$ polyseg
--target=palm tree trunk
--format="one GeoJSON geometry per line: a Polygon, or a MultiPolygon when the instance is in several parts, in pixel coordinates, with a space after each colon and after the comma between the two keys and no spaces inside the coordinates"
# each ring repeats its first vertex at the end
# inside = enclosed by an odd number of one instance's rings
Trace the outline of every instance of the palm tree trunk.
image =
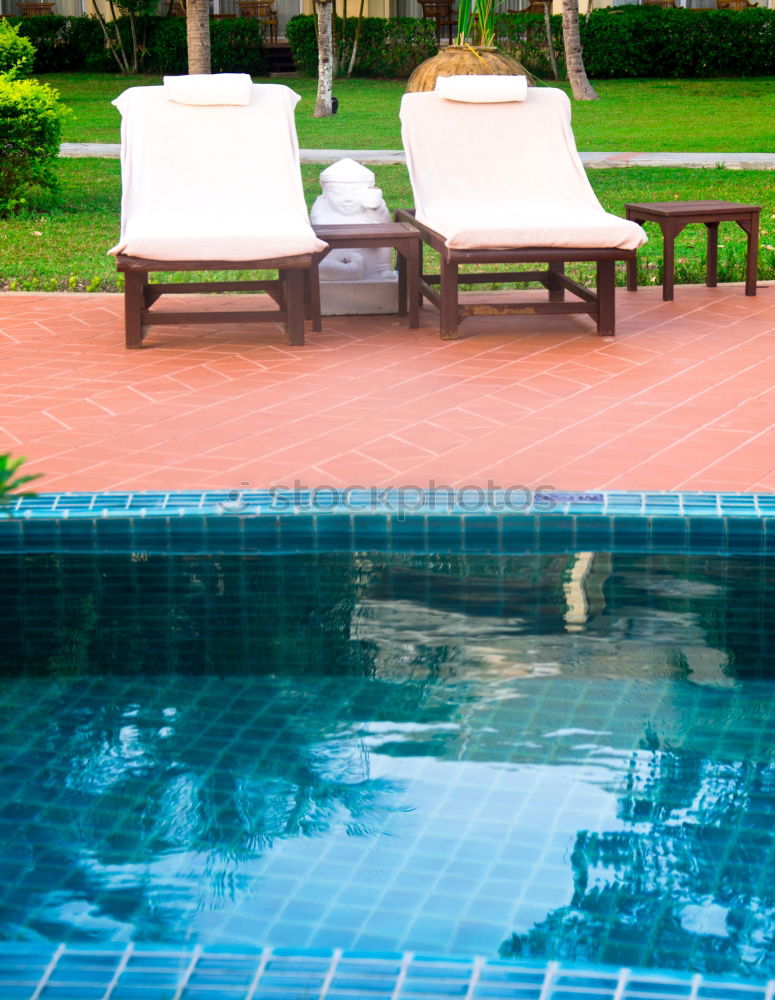
{"type": "Polygon", "coordinates": [[[189,74],[210,74],[211,70],[209,7],[209,0],[187,0],[186,7],[188,70],[189,74]]]}
{"type": "Polygon", "coordinates": [[[333,67],[333,17],[332,13],[333,5],[332,0],[315,0],[317,15],[318,67],[318,84],[316,104],[312,117],[328,117],[332,115],[333,67]]]}
{"type": "Polygon", "coordinates": [[[577,100],[596,100],[598,96],[587,77],[583,61],[580,38],[578,0],[563,0],[562,20],[563,30],[563,40],[568,76],[573,96],[577,100]]]}

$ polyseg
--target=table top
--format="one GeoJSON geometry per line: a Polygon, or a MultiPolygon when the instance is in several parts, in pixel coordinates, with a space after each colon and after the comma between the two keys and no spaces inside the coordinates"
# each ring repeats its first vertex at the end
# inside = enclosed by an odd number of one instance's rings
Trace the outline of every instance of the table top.
{"type": "Polygon", "coordinates": [[[399,237],[415,237],[419,239],[419,231],[409,223],[397,222],[387,223],[360,223],[338,224],[323,224],[313,225],[314,232],[323,240],[332,239],[349,238],[381,240],[399,237]]]}
{"type": "Polygon", "coordinates": [[[651,214],[667,217],[680,216],[692,214],[717,213],[730,214],[756,212],[761,211],[761,206],[717,200],[698,200],[690,201],[653,202],[625,203],[625,209],[632,211],[646,211],[651,214]]]}

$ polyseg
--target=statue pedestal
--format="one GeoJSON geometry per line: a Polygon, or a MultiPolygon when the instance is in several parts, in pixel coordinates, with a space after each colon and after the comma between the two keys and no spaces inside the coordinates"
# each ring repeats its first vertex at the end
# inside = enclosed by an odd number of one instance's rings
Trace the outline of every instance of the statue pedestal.
{"type": "Polygon", "coordinates": [[[320,281],[321,314],[325,316],[383,314],[394,314],[399,312],[398,289],[398,277],[394,279],[347,281],[320,281]]]}

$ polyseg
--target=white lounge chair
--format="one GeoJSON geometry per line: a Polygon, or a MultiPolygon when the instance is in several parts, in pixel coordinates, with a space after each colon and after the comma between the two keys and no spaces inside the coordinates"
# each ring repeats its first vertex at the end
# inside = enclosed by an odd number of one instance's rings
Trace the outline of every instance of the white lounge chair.
{"type": "Polygon", "coordinates": [[[311,276],[312,256],[327,247],[313,232],[304,201],[293,112],[299,96],[282,85],[253,85],[248,75],[223,74],[211,76],[167,77],[163,86],[129,88],[113,102],[122,114],[122,197],[120,242],[109,252],[116,255],[118,271],[125,273],[125,327],[127,348],[140,348],[147,327],[158,324],[283,321],[290,344],[304,344],[305,272],[311,276]],[[164,293],[243,291],[268,291],[278,309],[194,312],[150,309],[164,293]],[[175,283],[148,282],[148,275],[153,272],[276,269],[277,279],[175,283]]]}
{"type": "Polygon", "coordinates": [[[570,102],[562,90],[526,86],[523,77],[448,77],[437,82],[437,91],[405,94],[401,106],[402,131],[416,211],[396,213],[400,221],[414,221],[424,241],[439,254],[439,274],[423,275],[420,293],[439,309],[441,337],[456,338],[460,320],[476,314],[586,313],[595,319],[599,335],[615,334],[615,260],[631,260],[646,238],[641,226],[605,212],[594,195],[577,152],[570,124],[570,102]],[[496,282],[539,281],[548,291],[548,302],[533,297],[504,305],[502,296],[467,305],[458,284],[496,282]],[[580,285],[564,275],[565,262],[591,261],[597,264],[597,292],[580,285]],[[458,274],[461,264],[485,265],[546,263],[546,270],[458,274]],[[575,300],[565,302],[565,292],[574,292],[575,300]]]}

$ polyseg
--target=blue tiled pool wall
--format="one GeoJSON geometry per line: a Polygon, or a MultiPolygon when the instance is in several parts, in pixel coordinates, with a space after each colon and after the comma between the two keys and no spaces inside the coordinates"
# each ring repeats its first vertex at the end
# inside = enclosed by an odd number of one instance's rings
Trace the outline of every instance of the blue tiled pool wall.
{"type": "Polygon", "coordinates": [[[0,551],[48,551],[66,549],[92,551],[292,552],[300,551],[473,552],[555,552],[584,551],[754,553],[775,552],[775,495],[676,493],[542,493],[513,495],[472,489],[455,492],[330,490],[287,493],[252,491],[171,493],[49,494],[19,500],[7,509],[13,516],[0,518],[0,551]]]}
{"type": "Polygon", "coordinates": [[[523,966],[479,959],[461,960],[407,953],[362,953],[347,951],[295,951],[279,949],[255,953],[214,953],[195,949],[191,951],[149,950],[130,945],[122,950],[53,949],[0,945],[0,986],[4,1000],[246,1000],[772,1000],[775,982],[754,984],[622,969],[578,968],[553,962],[543,966],[523,966]]]}
{"type": "Polygon", "coordinates": [[[682,659],[690,630],[697,633],[693,641],[713,650],[724,675],[733,680],[775,677],[775,559],[764,556],[672,553],[498,554],[476,553],[182,553],[74,551],[0,552],[0,663],[7,673],[50,674],[56,670],[90,676],[177,670],[196,675],[226,671],[234,674],[311,673],[365,677],[373,674],[381,640],[398,642],[404,629],[410,646],[424,634],[421,652],[401,664],[401,676],[421,678],[444,666],[447,658],[477,632],[496,649],[509,635],[551,637],[564,648],[575,633],[585,645],[639,637],[677,678],[689,671],[682,659]],[[575,624],[569,587],[578,568],[583,566],[586,609],[575,624]]]}

